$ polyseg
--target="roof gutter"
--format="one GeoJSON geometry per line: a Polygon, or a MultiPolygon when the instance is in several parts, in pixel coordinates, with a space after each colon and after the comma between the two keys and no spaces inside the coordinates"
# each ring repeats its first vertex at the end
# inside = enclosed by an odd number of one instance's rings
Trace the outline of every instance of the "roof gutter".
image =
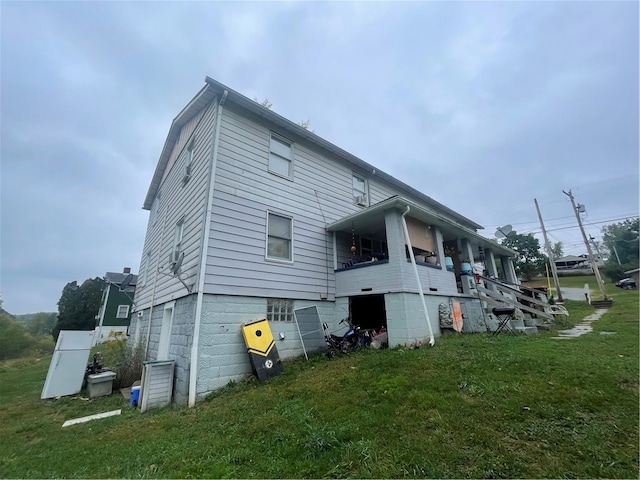
{"type": "Polygon", "coordinates": [[[197,382],[200,328],[201,324],[203,298],[209,240],[209,233],[211,226],[211,220],[213,213],[213,197],[214,193],[215,177],[218,155],[222,113],[224,104],[229,93],[226,89],[221,96],[216,114],[216,123],[214,136],[212,140],[212,151],[209,176],[209,189],[205,211],[205,218],[203,234],[202,251],[199,274],[195,318],[194,331],[192,342],[190,365],[188,403],[189,407],[193,407],[196,403],[197,391],[197,382]]]}
{"type": "Polygon", "coordinates": [[[412,265],[414,271],[422,305],[424,314],[427,324],[430,338],[429,342],[430,346],[434,346],[435,341],[425,300],[415,259],[411,243],[405,216],[410,212],[410,208],[408,204],[405,210],[401,217],[402,224],[405,238],[408,248],[412,265]]]}

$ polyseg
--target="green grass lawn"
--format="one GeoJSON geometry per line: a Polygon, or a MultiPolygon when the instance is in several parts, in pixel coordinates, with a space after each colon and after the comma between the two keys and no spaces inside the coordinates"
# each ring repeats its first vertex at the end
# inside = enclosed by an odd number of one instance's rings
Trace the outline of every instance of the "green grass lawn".
{"type": "MultiPolygon", "coordinates": [[[[411,350],[364,351],[331,360],[320,357],[285,362],[285,373],[263,385],[251,380],[227,387],[191,409],[176,406],[140,414],[118,395],[87,401],[80,396],[44,401],[39,400],[49,361],[36,362],[32,358],[0,366],[0,478],[115,478],[184,478],[188,477],[249,478],[318,478],[323,477],[408,478],[638,478],[638,386],[638,291],[614,291],[614,306],[593,325],[595,331],[572,340],[553,340],[553,330],[535,336],[445,335],[434,346],[411,350]],[[122,407],[123,415],[61,429],[64,420],[122,407]]],[[[567,302],[573,323],[594,310],[583,302],[567,302]]]]}

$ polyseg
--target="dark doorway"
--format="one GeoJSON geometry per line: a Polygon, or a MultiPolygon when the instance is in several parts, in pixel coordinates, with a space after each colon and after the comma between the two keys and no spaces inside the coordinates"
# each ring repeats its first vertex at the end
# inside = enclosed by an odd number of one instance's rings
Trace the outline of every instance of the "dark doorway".
{"type": "Polygon", "coordinates": [[[387,327],[385,304],[384,295],[367,295],[365,296],[357,296],[349,298],[349,309],[351,318],[354,324],[363,329],[375,329],[376,331],[383,327],[387,327]]]}

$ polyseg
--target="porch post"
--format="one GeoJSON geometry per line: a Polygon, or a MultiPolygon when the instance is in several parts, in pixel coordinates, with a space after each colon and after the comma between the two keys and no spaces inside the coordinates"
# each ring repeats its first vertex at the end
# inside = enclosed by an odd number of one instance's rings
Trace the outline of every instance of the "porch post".
{"type": "Polygon", "coordinates": [[[337,253],[337,232],[333,231],[333,267],[334,271],[337,270],[338,266],[337,253]]]}
{"type": "Polygon", "coordinates": [[[495,258],[494,254],[492,250],[485,249],[485,262],[487,269],[488,275],[491,277],[498,277],[497,271],[497,267],[495,262],[495,258]]]}
{"type": "Polygon", "coordinates": [[[471,244],[469,240],[465,238],[462,238],[461,241],[462,253],[463,257],[461,261],[465,261],[466,258],[473,266],[475,259],[474,261],[473,250],[471,244]]]}
{"type": "Polygon", "coordinates": [[[438,256],[438,263],[443,267],[445,267],[445,259],[444,261],[445,256],[443,243],[444,241],[441,229],[435,226],[431,226],[433,232],[434,230],[435,242],[435,246],[436,252],[438,256]]]}
{"type": "Polygon", "coordinates": [[[501,256],[501,264],[502,262],[505,278],[505,280],[510,283],[515,284],[517,283],[517,280],[513,266],[513,264],[510,257],[505,256],[501,256]]]}
{"type": "Polygon", "coordinates": [[[389,258],[389,262],[401,265],[401,262],[406,262],[405,243],[403,229],[399,212],[395,210],[388,210],[385,214],[385,226],[387,241],[387,246],[389,258]]]}

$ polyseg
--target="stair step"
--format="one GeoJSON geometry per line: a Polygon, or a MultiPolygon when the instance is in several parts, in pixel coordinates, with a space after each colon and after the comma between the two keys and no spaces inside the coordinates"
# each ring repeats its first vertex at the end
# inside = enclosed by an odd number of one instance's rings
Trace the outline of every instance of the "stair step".
{"type": "Polygon", "coordinates": [[[515,331],[522,334],[529,335],[533,335],[538,333],[538,329],[535,327],[515,327],[515,331]]]}

